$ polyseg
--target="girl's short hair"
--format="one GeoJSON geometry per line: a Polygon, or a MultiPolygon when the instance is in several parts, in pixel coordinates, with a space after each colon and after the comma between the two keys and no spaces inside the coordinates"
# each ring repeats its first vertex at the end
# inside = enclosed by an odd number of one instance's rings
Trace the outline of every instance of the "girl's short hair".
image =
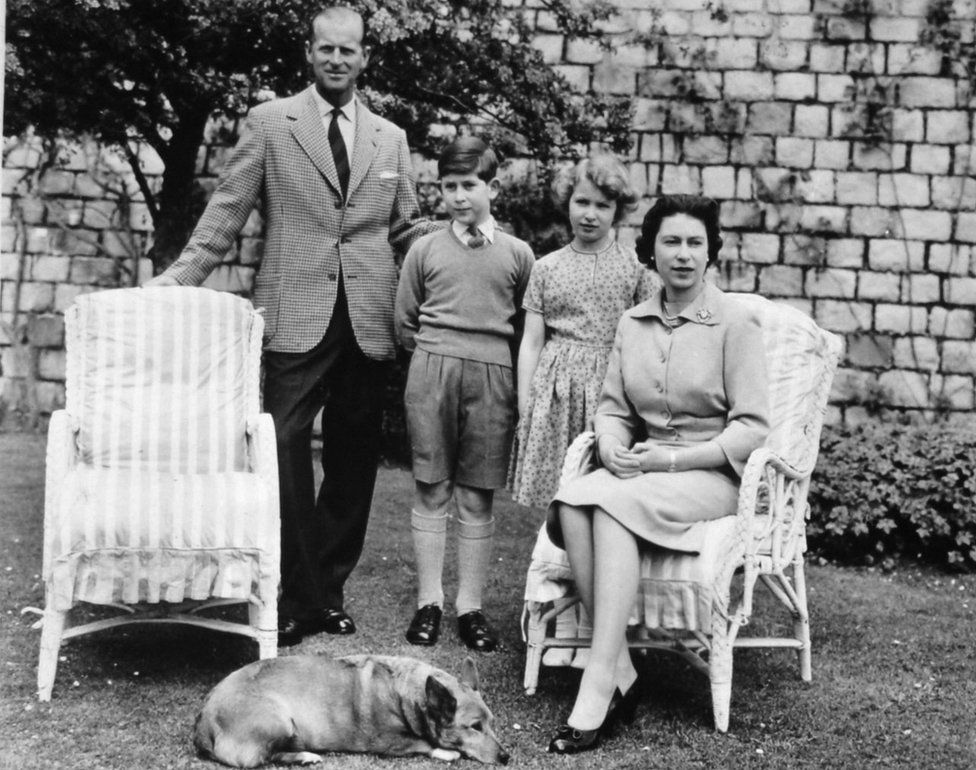
{"type": "Polygon", "coordinates": [[[682,194],[660,196],[644,217],[640,234],[636,239],[635,247],[639,261],[651,269],[655,268],[654,255],[654,244],[664,218],[677,214],[685,214],[702,222],[705,228],[708,244],[708,266],[716,262],[723,242],[720,233],[720,207],[718,202],[710,197],[682,194]]]}
{"type": "Polygon", "coordinates": [[[584,179],[590,182],[605,196],[616,203],[615,224],[623,219],[624,215],[637,209],[638,196],[631,184],[626,166],[611,153],[599,153],[579,161],[575,166],[558,174],[554,184],[554,190],[558,203],[562,206],[567,206],[574,190],[584,179]]]}

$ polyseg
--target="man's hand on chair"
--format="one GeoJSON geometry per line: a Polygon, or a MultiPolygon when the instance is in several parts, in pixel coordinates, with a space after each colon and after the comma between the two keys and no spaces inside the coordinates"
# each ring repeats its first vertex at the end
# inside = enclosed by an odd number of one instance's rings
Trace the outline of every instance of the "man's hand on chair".
{"type": "Polygon", "coordinates": [[[144,287],[161,287],[180,286],[179,282],[173,277],[163,273],[149,280],[142,285],[144,287]]]}

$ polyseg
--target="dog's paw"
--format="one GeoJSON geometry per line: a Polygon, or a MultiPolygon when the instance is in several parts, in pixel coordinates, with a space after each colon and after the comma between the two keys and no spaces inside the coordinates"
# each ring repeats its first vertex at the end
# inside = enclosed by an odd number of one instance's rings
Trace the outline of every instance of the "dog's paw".
{"type": "Polygon", "coordinates": [[[276,764],[293,764],[310,765],[324,762],[324,758],[321,756],[312,752],[304,751],[298,752],[284,752],[275,754],[270,757],[271,761],[276,764]]]}
{"type": "Polygon", "coordinates": [[[430,758],[447,762],[452,762],[458,760],[461,756],[460,752],[439,748],[435,748],[431,750],[430,758]]]}

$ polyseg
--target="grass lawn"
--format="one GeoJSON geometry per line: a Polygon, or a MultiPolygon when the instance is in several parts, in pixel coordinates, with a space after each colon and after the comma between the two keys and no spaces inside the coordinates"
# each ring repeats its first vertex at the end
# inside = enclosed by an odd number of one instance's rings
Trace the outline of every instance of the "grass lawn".
{"type": "MultiPolygon", "coordinates": [[[[592,753],[568,759],[544,753],[551,733],[568,712],[580,673],[572,669],[543,669],[538,694],[528,698],[522,691],[523,646],[518,631],[524,576],[538,521],[500,497],[496,512],[500,523],[486,609],[503,633],[501,650],[477,657],[486,697],[515,766],[534,768],[788,768],[792,767],[965,768],[976,767],[976,640],[974,576],[960,578],[912,568],[892,574],[822,565],[810,568],[814,682],[800,683],[792,652],[743,650],[736,653],[730,732],[724,736],[713,732],[707,681],[676,658],[654,653],[639,661],[649,683],[636,723],[592,753]]],[[[40,578],[44,467],[44,437],[4,434],[0,437],[0,594],[2,598],[0,706],[1,768],[191,768],[217,767],[195,757],[189,740],[191,724],[208,690],[228,672],[256,658],[256,648],[243,638],[176,626],[129,626],[65,643],[51,704],[36,702],[35,681],[39,633],[20,609],[44,603],[40,578]]],[[[414,582],[408,525],[411,478],[403,469],[382,469],[364,558],[349,583],[347,607],[360,628],[352,638],[315,637],[282,654],[364,652],[415,656],[456,673],[465,654],[448,614],[440,643],[432,649],[411,647],[402,638],[414,606],[414,582]]],[[[423,758],[393,760],[334,754],[326,767],[442,768],[442,764],[423,758]]],[[[756,615],[757,624],[785,622],[784,615],[761,611],[771,606],[765,601],[756,615]]],[[[451,553],[446,585],[449,597],[456,585],[451,553]]]]}

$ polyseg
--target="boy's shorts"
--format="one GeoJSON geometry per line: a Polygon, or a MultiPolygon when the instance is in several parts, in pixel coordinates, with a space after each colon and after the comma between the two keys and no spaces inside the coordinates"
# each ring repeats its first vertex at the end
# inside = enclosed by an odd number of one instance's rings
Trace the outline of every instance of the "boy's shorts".
{"type": "Polygon", "coordinates": [[[424,352],[418,348],[413,353],[409,368],[404,399],[407,425],[410,436],[414,479],[426,483],[434,483],[450,479],[456,484],[483,489],[497,489],[505,486],[512,438],[515,401],[512,371],[510,367],[424,352]]]}

